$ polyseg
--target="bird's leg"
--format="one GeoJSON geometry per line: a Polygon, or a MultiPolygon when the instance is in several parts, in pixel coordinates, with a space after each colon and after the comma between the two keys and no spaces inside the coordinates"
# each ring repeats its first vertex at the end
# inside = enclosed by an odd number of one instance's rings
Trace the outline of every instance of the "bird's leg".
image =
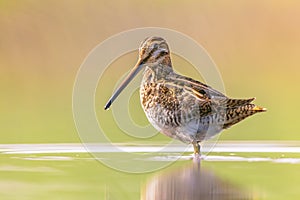
{"type": "Polygon", "coordinates": [[[192,144],[193,144],[194,152],[194,160],[193,158],[194,162],[199,163],[200,163],[200,145],[198,141],[193,141],[192,144]]]}
{"type": "Polygon", "coordinates": [[[194,154],[196,155],[200,155],[200,145],[198,141],[193,141],[195,142],[192,142],[194,150],[194,154]]]}

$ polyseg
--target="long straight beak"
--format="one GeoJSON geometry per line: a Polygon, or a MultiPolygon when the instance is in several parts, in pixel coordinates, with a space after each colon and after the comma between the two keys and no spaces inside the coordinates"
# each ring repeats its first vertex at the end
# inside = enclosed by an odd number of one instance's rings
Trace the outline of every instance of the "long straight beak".
{"type": "Polygon", "coordinates": [[[129,83],[137,74],[142,68],[142,61],[139,57],[139,59],[137,63],[134,67],[130,72],[128,76],[123,80],[121,84],[118,88],[113,94],[106,104],[104,108],[105,110],[109,109],[109,108],[114,101],[119,95],[123,90],[129,83]]]}

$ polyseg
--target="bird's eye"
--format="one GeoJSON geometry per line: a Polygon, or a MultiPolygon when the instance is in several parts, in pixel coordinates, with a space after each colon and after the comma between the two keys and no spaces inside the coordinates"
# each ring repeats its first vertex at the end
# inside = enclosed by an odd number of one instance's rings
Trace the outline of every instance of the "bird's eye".
{"type": "Polygon", "coordinates": [[[165,49],[161,49],[160,51],[160,55],[167,55],[168,53],[169,52],[165,49]]]}
{"type": "Polygon", "coordinates": [[[168,52],[166,51],[161,51],[161,54],[164,55],[168,54],[168,52]]]}

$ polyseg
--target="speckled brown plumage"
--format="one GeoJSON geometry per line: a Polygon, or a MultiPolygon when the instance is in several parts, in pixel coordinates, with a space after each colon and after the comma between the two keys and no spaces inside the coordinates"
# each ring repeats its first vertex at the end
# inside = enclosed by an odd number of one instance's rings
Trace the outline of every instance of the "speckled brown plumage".
{"type": "Polygon", "coordinates": [[[140,69],[144,66],[145,70],[140,89],[140,97],[142,106],[149,121],[159,131],[168,136],[179,140],[186,143],[192,143],[195,149],[195,153],[199,153],[199,142],[209,138],[217,134],[222,130],[235,124],[249,116],[266,110],[251,103],[255,98],[245,99],[231,99],[207,85],[187,77],[175,73],[172,67],[169,48],[165,40],[159,37],[151,37],[145,39],[141,44],[139,51],[139,61],[126,80],[122,84],[110,100],[106,106],[107,109],[116,97],[140,69]]]}

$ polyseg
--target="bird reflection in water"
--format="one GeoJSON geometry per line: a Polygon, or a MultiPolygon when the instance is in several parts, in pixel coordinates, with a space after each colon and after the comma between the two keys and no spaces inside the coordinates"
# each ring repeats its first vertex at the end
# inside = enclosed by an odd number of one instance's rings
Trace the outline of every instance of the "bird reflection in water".
{"type": "Polygon", "coordinates": [[[189,163],[189,165],[182,168],[171,171],[164,171],[157,175],[147,182],[141,197],[142,200],[208,200],[212,199],[215,200],[224,199],[228,200],[241,199],[254,199],[251,194],[240,189],[240,188],[217,176],[211,171],[204,169],[200,167],[200,162],[196,163],[189,163]]]}

